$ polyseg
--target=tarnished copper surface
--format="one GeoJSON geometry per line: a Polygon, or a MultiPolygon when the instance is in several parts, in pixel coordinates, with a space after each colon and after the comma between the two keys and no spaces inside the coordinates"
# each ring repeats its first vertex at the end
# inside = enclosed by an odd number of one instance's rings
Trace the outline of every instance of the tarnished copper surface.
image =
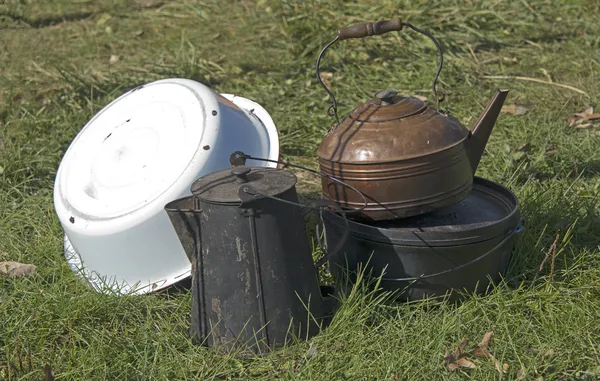
{"type": "Polygon", "coordinates": [[[426,106],[420,101],[411,102],[409,98],[401,98],[400,103],[382,106],[377,104],[375,100],[370,101],[358,107],[333,130],[325,136],[317,152],[318,157],[327,161],[343,163],[379,163],[400,161],[431,154],[447,149],[464,141],[469,135],[469,131],[455,119],[444,116],[434,109],[426,106]]]}
{"type": "Polygon", "coordinates": [[[500,112],[509,90],[497,90],[497,91],[493,99],[489,102],[484,111],[471,129],[469,142],[468,146],[469,158],[471,162],[472,172],[474,176],[480,160],[483,154],[494,125],[500,112]]]}
{"type": "MultiPolygon", "coordinates": [[[[368,206],[359,214],[350,216],[364,219],[385,220],[400,218],[422,214],[460,201],[469,194],[472,184],[471,168],[463,143],[457,146],[431,155],[404,160],[384,163],[334,163],[323,159],[319,161],[322,172],[338,178],[360,190],[368,200],[368,206]]],[[[357,195],[324,176],[322,182],[323,197],[350,208],[360,208],[364,202],[357,195]]]]}
{"type": "MultiPolygon", "coordinates": [[[[368,198],[369,205],[356,217],[374,220],[386,220],[417,215],[459,202],[467,196],[471,189],[474,174],[490,134],[507,94],[508,90],[498,90],[471,132],[453,117],[442,114],[434,108],[425,106],[420,100],[395,96],[371,100],[358,107],[324,138],[317,152],[321,171],[335,177],[356,188],[368,198]]],[[[323,176],[322,185],[323,197],[348,207],[358,207],[363,203],[352,193],[323,176]]]]}
{"type": "Polygon", "coordinates": [[[351,118],[357,121],[381,122],[405,118],[425,111],[427,107],[422,101],[414,98],[394,96],[389,98],[377,98],[370,100],[357,108],[350,114],[351,118]]]}
{"type": "MultiPolygon", "coordinates": [[[[354,212],[353,217],[374,220],[388,220],[419,215],[456,203],[467,197],[472,188],[473,178],[491,132],[509,90],[498,90],[471,131],[466,128],[457,120],[446,113],[439,112],[439,103],[445,98],[438,95],[436,84],[443,65],[443,55],[441,46],[431,34],[399,19],[361,24],[339,29],[337,37],[323,47],[317,59],[316,70],[317,78],[332,100],[327,113],[336,118],[336,127],[325,136],[317,152],[321,171],[355,188],[367,197],[369,205],[358,213],[354,212]],[[362,38],[402,30],[404,26],[429,38],[436,46],[439,59],[439,64],[432,83],[432,88],[437,108],[429,107],[418,99],[399,96],[395,90],[382,90],[376,93],[374,98],[359,106],[340,122],[335,96],[322,80],[320,74],[320,62],[326,50],[338,41],[351,38],[362,38]]],[[[322,176],[322,196],[343,206],[357,208],[364,205],[356,192],[352,193],[327,177],[322,176]]]]}

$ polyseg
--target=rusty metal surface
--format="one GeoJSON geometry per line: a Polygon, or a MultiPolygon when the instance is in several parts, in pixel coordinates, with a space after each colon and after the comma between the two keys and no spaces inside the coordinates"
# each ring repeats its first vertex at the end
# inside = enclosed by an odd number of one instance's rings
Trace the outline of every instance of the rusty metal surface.
{"type": "Polygon", "coordinates": [[[302,210],[295,187],[296,176],[279,169],[236,166],[232,169],[213,173],[202,178],[193,196],[171,202],[164,207],[192,264],[192,323],[190,332],[195,341],[216,349],[228,351],[233,348],[256,353],[266,352],[291,341],[294,336],[308,338],[318,333],[326,324],[336,306],[335,300],[324,293],[318,282],[317,272],[313,262],[310,243],[306,235],[302,210]],[[246,194],[246,188],[263,192],[246,194]]]}
{"type": "Polygon", "coordinates": [[[194,182],[191,187],[192,194],[203,201],[223,203],[228,203],[239,205],[242,200],[238,197],[238,191],[241,184],[246,184],[251,185],[264,195],[269,196],[280,194],[295,186],[297,179],[295,174],[285,170],[263,167],[238,166],[232,169],[215,172],[205,175],[194,182]]]}

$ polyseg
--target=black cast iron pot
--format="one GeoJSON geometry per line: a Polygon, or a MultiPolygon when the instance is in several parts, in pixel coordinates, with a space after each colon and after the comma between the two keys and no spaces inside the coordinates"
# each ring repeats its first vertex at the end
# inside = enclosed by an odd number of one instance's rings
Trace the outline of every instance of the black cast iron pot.
{"type": "MultiPolygon", "coordinates": [[[[460,298],[459,290],[468,293],[481,293],[487,290],[490,284],[498,282],[506,272],[515,246],[515,238],[524,228],[519,209],[519,200],[509,189],[491,181],[475,177],[473,191],[468,197],[459,203],[421,216],[366,224],[349,220],[350,233],[342,249],[330,259],[329,265],[333,276],[340,281],[349,275],[352,282],[356,279],[356,271],[360,267],[375,277],[382,276],[381,287],[385,290],[398,292],[398,297],[407,300],[418,300],[428,297],[448,295],[451,301],[460,298]]],[[[346,224],[342,217],[325,212],[321,217],[324,227],[326,245],[336,244],[346,228],[346,224]]]]}

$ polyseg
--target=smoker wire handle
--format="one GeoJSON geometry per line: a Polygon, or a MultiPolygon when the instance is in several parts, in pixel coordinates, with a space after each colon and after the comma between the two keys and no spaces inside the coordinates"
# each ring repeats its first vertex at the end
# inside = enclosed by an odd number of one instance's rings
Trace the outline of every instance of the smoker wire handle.
{"type": "Polygon", "coordinates": [[[505,233],[506,237],[498,244],[488,251],[476,258],[463,264],[453,268],[442,271],[432,274],[425,275],[413,277],[401,278],[381,278],[382,281],[405,282],[417,281],[431,278],[453,272],[459,270],[479,261],[483,259],[494,252],[497,248],[501,246],[509,240],[515,234],[521,233],[524,229],[524,221],[525,220],[521,219],[521,223],[517,228],[511,229],[505,233]]]}

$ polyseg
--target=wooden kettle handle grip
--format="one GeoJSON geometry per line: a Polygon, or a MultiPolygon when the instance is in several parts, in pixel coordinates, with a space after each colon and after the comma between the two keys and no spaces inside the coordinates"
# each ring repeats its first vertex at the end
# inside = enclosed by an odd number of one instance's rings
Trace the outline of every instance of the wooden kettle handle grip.
{"type": "Polygon", "coordinates": [[[394,31],[401,31],[404,25],[401,19],[397,19],[393,20],[384,20],[373,23],[370,22],[342,28],[338,29],[338,39],[343,40],[353,38],[362,38],[375,35],[379,35],[394,31]]]}

